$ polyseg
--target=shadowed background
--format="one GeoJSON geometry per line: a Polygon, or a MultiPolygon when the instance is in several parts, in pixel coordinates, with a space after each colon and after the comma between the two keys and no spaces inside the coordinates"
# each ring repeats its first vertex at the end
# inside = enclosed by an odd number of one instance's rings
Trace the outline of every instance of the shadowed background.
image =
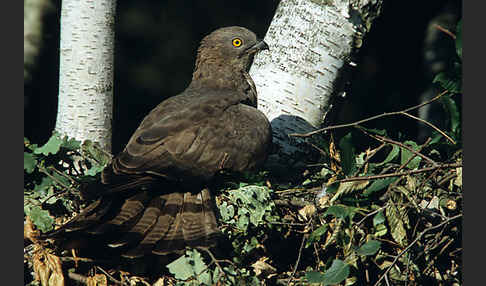
{"type": "MultiPolygon", "coordinates": [[[[115,29],[114,118],[113,127],[113,154],[120,152],[145,115],[162,100],[183,91],[191,79],[197,48],[202,37],[219,27],[237,25],[247,27],[263,39],[279,1],[263,1],[157,1],[141,0],[137,1],[118,1],[115,29]]],[[[462,0],[430,0],[426,1],[384,1],[382,16],[375,21],[356,59],[358,66],[350,81],[348,96],[338,110],[334,123],[345,123],[388,111],[396,111],[420,103],[420,97],[430,86],[431,80],[429,62],[424,59],[425,40],[428,23],[434,18],[445,13],[457,18],[461,15],[462,0]]],[[[36,66],[32,72],[32,79],[24,84],[24,135],[38,145],[46,142],[55,126],[58,90],[60,1],[53,1],[55,9],[44,17],[43,45],[36,66]]],[[[368,127],[394,129],[411,138],[419,136],[416,122],[409,119],[391,119],[372,121],[368,127]]],[[[446,53],[454,52],[454,42],[444,35],[440,43],[444,59],[450,56],[446,53]]]]}

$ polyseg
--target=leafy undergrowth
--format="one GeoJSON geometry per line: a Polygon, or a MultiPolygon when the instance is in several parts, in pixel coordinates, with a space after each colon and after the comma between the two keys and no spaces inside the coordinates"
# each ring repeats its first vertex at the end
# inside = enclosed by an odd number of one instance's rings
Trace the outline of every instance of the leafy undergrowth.
{"type": "Polygon", "coordinates": [[[27,242],[24,250],[25,280],[28,285],[63,285],[68,280],[75,280],[88,285],[353,285],[462,285],[462,150],[460,113],[453,96],[461,96],[460,79],[441,73],[435,81],[445,90],[433,100],[441,101],[449,117],[447,131],[435,129],[433,136],[421,144],[408,139],[393,138],[384,130],[369,129],[354,123],[352,131],[335,142],[331,133],[316,142],[315,138],[307,138],[322,155],[318,164],[311,165],[299,175],[294,174],[291,180],[273,175],[268,171],[220,186],[216,193],[216,204],[219,210],[220,227],[230,244],[230,250],[222,257],[206,249],[187,249],[185,254],[168,262],[161,277],[148,277],[113,269],[104,269],[94,262],[81,259],[73,265],[67,257],[59,257],[35,239],[35,233],[48,231],[80,210],[80,201],[76,190],[82,184],[96,179],[110,157],[90,142],[81,143],[55,134],[43,147],[24,141],[24,211],[26,215],[24,237],[27,242]],[[375,143],[357,152],[355,139],[358,135],[371,137],[375,143]],[[77,263],[90,265],[83,273],[76,268],[77,263]],[[35,280],[31,275],[35,271],[35,280]]]}

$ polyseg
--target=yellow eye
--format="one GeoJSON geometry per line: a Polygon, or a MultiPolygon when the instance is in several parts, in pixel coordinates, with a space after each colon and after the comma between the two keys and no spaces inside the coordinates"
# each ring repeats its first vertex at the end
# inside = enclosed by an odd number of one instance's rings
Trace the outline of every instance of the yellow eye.
{"type": "Polygon", "coordinates": [[[239,38],[234,38],[232,42],[233,46],[237,47],[241,46],[242,42],[243,41],[239,38]]]}

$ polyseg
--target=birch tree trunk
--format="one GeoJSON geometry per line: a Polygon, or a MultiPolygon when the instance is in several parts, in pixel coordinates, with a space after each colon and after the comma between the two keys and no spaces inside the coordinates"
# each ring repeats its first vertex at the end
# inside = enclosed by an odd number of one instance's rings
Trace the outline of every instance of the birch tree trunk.
{"type": "Polygon", "coordinates": [[[382,0],[282,0],[279,5],[264,39],[270,47],[270,51],[257,54],[249,73],[255,82],[258,93],[258,106],[267,116],[272,123],[274,143],[278,146],[278,153],[270,157],[269,162],[287,165],[296,157],[294,153],[302,151],[302,139],[290,138],[287,134],[308,132],[320,127],[331,107],[333,97],[343,95],[344,85],[342,79],[346,80],[344,73],[350,65],[352,56],[361,45],[362,36],[369,30],[372,20],[380,13],[382,0]]]}
{"type": "Polygon", "coordinates": [[[114,24],[116,0],[93,0],[89,1],[63,0],[61,12],[59,97],[57,117],[55,131],[73,137],[80,141],[89,140],[99,143],[107,152],[111,152],[111,147],[113,92],[114,24]]]}
{"type": "Polygon", "coordinates": [[[43,16],[54,9],[49,0],[24,0],[24,81],[31,81],[31,70],[35,64],[38,55],[42,46],[43,16]]]}

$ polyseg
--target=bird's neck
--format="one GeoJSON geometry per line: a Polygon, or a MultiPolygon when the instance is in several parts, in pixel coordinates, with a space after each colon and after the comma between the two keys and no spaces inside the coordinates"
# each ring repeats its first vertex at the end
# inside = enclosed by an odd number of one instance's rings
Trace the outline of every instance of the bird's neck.
{"type": "Polygon", "coordinates": [[[246,80],[244,75],[244,71],[234,69],[230,66],[220,65],[205,65],[197,67],[193,74],[191,86],[195,87],[197,86],[214,88],[219,89],[238,89],[246,86],[246,80]]]}

